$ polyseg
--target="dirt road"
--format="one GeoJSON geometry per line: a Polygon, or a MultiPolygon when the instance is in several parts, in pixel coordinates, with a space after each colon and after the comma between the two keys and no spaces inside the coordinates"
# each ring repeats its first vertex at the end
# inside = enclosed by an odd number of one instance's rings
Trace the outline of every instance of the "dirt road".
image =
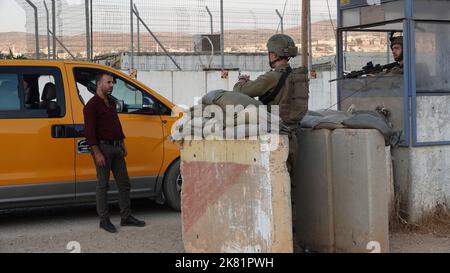
{"type": "Polygon", "coordinates": [[[138,218],[144,220],[147,224],[145,228],[125,227],[119,227],[120,219],[118,205],[111,205],[111,219],[120,232],[116,234],[111,234],[99,229],[94,205],[87,205],[71,207],[45,208],[0,212],[0,252],[57,252],[70,252],[78,249],[78,243],[72,243],[68,246],[70,242],[78,242],[81,252],[171,252],[184,252],[181,235],[181,227],[180,214],[165,206],[158,205],[149,200],[134,200],[132,204],[133,214],[138,218]]]}
{"type": "MultiPolygon", "coordinates": [[[[95,252],[123,252],[140,253],[144,252],[153,253],[157,252],[170,253],[184,252],[181,233],[181,225],[180,214],[165,206],[158,205],[148,200],[134,200],[132,204],[134,215],[147,222],[147,226],[143,228],[123,227],[118,226],[120,219],[118,205],[112,205],[112,221],[120,231],[116,234],[110,234],[98,228],[98,221],[95,211],[95,205],[88,205],[67,207],[28,209],[24,210],[4,211],[0,212],[0,252],[12,253],[21,252],[29,253],[33,252],[70,252],[76,250],[86,253],[95,252]]],[[[395,233],[390,235],[391,252],[445,252],[450,253],[450,236],[444,237],[431,234],[395,233]]]]}

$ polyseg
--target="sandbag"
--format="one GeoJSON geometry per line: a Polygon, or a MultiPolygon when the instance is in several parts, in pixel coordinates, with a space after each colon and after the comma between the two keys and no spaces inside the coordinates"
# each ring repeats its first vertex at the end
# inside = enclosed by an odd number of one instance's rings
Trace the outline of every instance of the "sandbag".
{"type": "Polygon", "coordinates": [[[185,113],[189,115],[193,118],[199,117],[203,117],[203,113],[204,109],[209,105],[203,104],[199,104],[195,105],[190,108],[185,113]]]}
{"type": "Polygon", "coordinates": [[[192,119],[184,124],[183,123],[183,127],[190,128],[192,127],[197,128],[203,128],[207,122],[211,120],[211,118],[200,117],[196,117],[192,119]]]}
{"type": "Polygon", "coordinates": [[[321,117],[324,116],[320,113],[316,111],[310,110],[309,110],[305,116],[317,116],[321,117]]]}
{"type": "Polygon", "coordinates": [[[226,113],[226,119],[224,125],[227,127],[237,126],[247,124],[266,124],[268,125],[276,121],[280,122],[280,118],[274,115],[267,111],[254,107],[250,106],[246,109],[242,110],[237,113],[226,113]]]}
{"type": "Polygon", "coordinates": [[[222,97],[223,94],[231,91],[221,90],[215,90],[207,93],[207,94],[202,97],[202,104],[206,105],[210,105],[215,104],[215,103],[218,99],[222,97]]]}
{"type": "Polygon", "coordinates": [[[346,119],[350,118],[351,114],[343,112],[339,112],[334,114],[322,117],[319,120],[312,128],[315,129],[330,129],[332,130],[346,127],[341,123],[346,119]]]}
{"type": "Polygon", "coordinates": [[[192,127],[191,130],[188,130],[182,134],[184,140],[203,139],[203,129],[201,128],[196,127],[192,127]]]}
{"type": "Polygon", "coordinates": [[[185,139],[189,140],[190,139],[194,139],[194,135],[196,139],[200,139],[203,138],[203,128],[195,127],[185,127],[175,130],[171,135],[171,139],[177,141],[185,139]]]}
{"type": "Polygon", "coordinates": [[[316,115],[324,117],[328,116],[339,115],[348,114],[347,112],[335,110],[327,109],[319,109],[321,110],[311,111],[314,115],[316,115]]]}
{"type": "Polygon", "coordinates": [[[259,126],[254,124],[243,124],[241,125],[235,126],[236,138],[237,139],[241,139],[249,137],[258,136],[262,133],[259,129],[259,126]]]}
{"type": "Polygon", "coordinates": [[[263,105],[260,101],[257,100],[250,97],[249,96],[239,92],[225,92],[213,102],[217,105],[220,106],[225,112],[227,104],[228,105],[234,105],[232,106],[240,105],[244,106],[244,108],[250,105],[258,106],[263,105]]]}
{"type": "Polygon", "coordinates": [[[266,130],[262,130],[260,125],[254,124],[245,124],[237,126],[224,128],[223,130],[216,131],[204,128],[203,132],[204,138],[209,140],[216,139],[228,139],[226,140],[235,139],[244,139],[249,137],[253,137],[270,134],[266,130]]]}
{"type": "Polygon", "coordinates": [[[303,128],[312,128],[317,125],[322,117],[322,116],[309,115],[305,115],[305,116],[302,120],[300,124],[300,127],[303,128]]]}
{"type": "Polygon", "coordinates": [[[368,113],[367,111],[363,111],[365,112],[356,113],[350,118],[343,121],[343,124],[349,128],[358,129],[376,129],[384,135],[386,145],[390,145],[390,141],[391,137],[394,133],[393,129],[391,128],[383,117],[375,112],[368,113]]]}

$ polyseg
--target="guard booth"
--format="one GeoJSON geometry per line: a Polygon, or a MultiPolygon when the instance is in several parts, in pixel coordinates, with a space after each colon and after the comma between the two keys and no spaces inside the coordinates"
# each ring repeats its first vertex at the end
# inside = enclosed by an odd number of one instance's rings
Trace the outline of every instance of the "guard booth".
{"type": "MultiPolygon", "coordinates": [[[[376,33],[380,33],[380,37],[388,37],[393,31],[395,36],[403,35],[403,51],[404,59],[403,74],[380,73],[351,79],[338,80],[337,88],[338,92],[339,109],[345,111],[351,108],[358,110],[373,110],[380,105],[390,111],[390,119],[396,131],[402,131],[400,145],[392,150],[396,193],[410,221],[417,221],[426,213],[431,211],[439,204],[445,204],[450,197],[450,22],[450,0],[338,0],[337,58],[337,79],[341,78],[348,72],[346,54],[347,38],[353,34],[376,33]]],[[[385,61],[382,65],[390,59],[388,50],[385,61]]],[[[368,58],[375,64],[380,63],[368,58]]],[[[385,46],[389,50],[389,43],[385,46]]]]}

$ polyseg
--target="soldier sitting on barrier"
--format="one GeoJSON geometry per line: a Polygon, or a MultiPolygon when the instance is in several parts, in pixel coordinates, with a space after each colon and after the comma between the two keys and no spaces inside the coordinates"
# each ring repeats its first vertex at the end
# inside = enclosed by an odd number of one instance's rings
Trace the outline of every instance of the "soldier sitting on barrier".
{"type": "Polygon", "coordinates": [[[296,147],[297,142],[295,132],[298,127],[300,122],[308,110],[308,104],[309,94],[307,69],[303,67],[292,69],[289,63],[290,59],[297,56],[298,50],[292,38],[283,34],[276,34],[269,38],[267,45],[270,66],[272,70],[260,76],[255,80],[250,80],[250,76],[244,75],[239,77],[239,81],[235,85],[233,91],[241,92],[251,97],[258,97],[261,102],[268,106],[268,111],[274,105],[279,105],[279,115],[282,123],[288,130],[287,134],[290,136],[290,151],[287,164],[290,172],[292,169],[292,163],[295,161],[296,147]]]}

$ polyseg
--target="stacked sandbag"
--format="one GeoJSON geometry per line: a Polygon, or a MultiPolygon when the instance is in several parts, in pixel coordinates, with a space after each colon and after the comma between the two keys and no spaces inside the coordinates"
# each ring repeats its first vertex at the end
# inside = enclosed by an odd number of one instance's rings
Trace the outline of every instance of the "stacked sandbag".
{"type": "Polygon", "coordinates": [[[261,102],[239,92],[232,92],[224,90],[216,90],[210,92],[204,96],[198,104],[185,111],[183,118],[178,121],[172,131],[172,140],[211,139],[241,139],[263,135],[273,132],[278,128],[277,124],[279,120],[278,116],[272,115],[261,102]]]}
{"type": "Polygon", "coordinates": [[[344,128],[343,121],[351,117],[351,113],[341,111],[331,110],[319,110],[315,111],[308,111],[307,113],[301,122],[301,128],[322,129],[328,129],[332,130],[340,128],[344,128]]]}
{"type": "Polygon", "coordinates": [[[398,144],[400,140],[400,136],[401,132],[396,132],[392,125],[384,115],[377,110],[373,111],[356,111],[348,112],[332,110],[320,110],[316,111],[308,111],[308,112],[300,123],[301,128],[320,129],[328,129],[332,130],[340,128],[363,129],[375,129],[384,135],[386,146],[392,145],[394,146],[398,144]]]}

